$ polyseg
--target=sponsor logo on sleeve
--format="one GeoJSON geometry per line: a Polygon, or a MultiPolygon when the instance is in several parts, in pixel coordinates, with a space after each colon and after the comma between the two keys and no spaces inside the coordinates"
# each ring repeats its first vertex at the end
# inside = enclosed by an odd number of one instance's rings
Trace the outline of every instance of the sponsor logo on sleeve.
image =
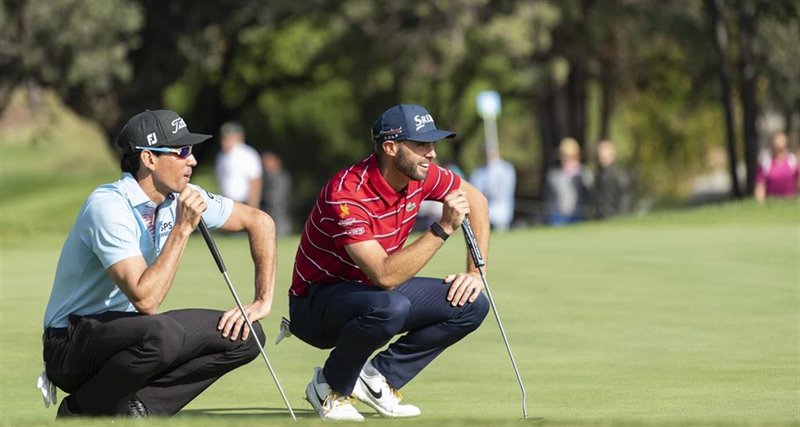
{"type": "Polygon", "coordinates": [[[357,221],[357,218],[356,218],[350,217],[352,218],[347,218],[339,221],[338,224],[340,226],[349,226],[353,224],[357,221]]]}
{"type": "Polygon", "coordinates": [[[210,200],[214,201],[219,204],[223,203],[222,202],[221,198],[218,196],[214,194],[209,192],[209,191],[204,189],[205,192],[210,200]]]}
{"type": "Polygon", "coordinates": [[[358,227],[345,231],[346,234],[350,236],[356,236],[364,234],[365,230],[364,227],[358,227]]]}
{"type": "Polygon", "coordinates": [[[340,211],[339,216],[339,217],[343,219],[349,216],[350,215],[349,208],[347,204],[342,204],[338,206],[340,211]]]}

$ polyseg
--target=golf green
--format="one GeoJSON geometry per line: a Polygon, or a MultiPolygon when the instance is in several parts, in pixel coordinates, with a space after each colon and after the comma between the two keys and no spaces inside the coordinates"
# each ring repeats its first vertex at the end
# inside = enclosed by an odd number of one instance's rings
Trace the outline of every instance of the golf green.
{"type": "MultiPolygon", "coordinates": [[[[528,393],[529,421],[521,420],[520,391],[492,314],[477,331],[446,352],[403,390],[406,401],[422,408],[421,418],[395,421],[380,419],[366,406],[358,404],[370,423],[386,425],[677,424],[800,424],[800,209],[796,200],[766,204],[742,203],[555,229],[533,228],[493,235],[488,261],[488,278],[528,393]]],[[[45,409],[34,381],[41,369],[41,322],[64,234],[51,233],[4,240],[0,257],[0,368],[0,425],[45,425],[53,422],[55,408],[45,409]]],[[[174,418],[154,423],[174,426],[263,425],[303,425],[321,423],[302,397],[313,367],[321,364],[327,354],[292,338],[273,346],[280,318],[287,310],[287,291],[297,238],[279,240],[279,276],[273,312],[263,323],[268,334],[267,353],[301,422],[293,424],[263,362],[259,359],[220,380],[174,418]]],[[[235,305],[200,235],[191,240],[172,290],[162,310],[194,306],[227,309],[235,305]]],[[[215,236],[233,282],[244,300],[252,297],[252,270],[245,237],[215,236]]],[[[422,274],[440,277],[463,268],[465,253],[462,239],[453,238],[422,274]]],[[[108,425],[110,420],[78,420],[80,425],[108,425]]],[[[114,420],[115,425],[142,425],[130,420],[114,420]]]]}

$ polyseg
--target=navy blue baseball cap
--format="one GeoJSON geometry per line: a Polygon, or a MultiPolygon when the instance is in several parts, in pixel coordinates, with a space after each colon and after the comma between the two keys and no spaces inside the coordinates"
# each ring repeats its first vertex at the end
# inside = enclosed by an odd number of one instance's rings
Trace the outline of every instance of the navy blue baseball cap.
{"type": "Polygon", "coordinates": [[[391,107],[381,114],[372,127],[372,139],[374,143],[381,143],[388,140],[406,140],[420,142],[436,142],[442,139],[453,138],[456,134],[449,131],[437,129],[430,113],[420,105],[412,104],[402,104],[391,107]]]}

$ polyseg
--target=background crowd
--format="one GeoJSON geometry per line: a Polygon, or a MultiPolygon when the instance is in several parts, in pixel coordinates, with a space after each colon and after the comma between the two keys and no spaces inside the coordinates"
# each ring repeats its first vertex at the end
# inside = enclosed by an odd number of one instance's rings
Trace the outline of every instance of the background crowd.
{"type": "Polygon", "coordinates": [[[197,149],[200,172],[214,164],[231,177],[218,180],[221,191],[240,174],[249,178],[246,193],[231,195],[236,199],[261,204],[293,232],[312,204],[321,182],[341,165],[361,158],[369,149],[363,130],[380,111],[398,102],[418,102],[437,112],[438,120],[456,130],[459,137],[437,153],[442,164],[455,166],[499,202],[493,206],[495,229],[522,224],[556,224],[657,208],[772,194],[775,176],[791,175],[800,132],[800,5],[790,0],[603,1],[569,0],[443,0],[394,2],[306,0],[188,2],[184,0],[39,1],[9,0],[0,4],[0,111],[6,117],[19,117],[19,107],[32,112],[38,130],[30,140],[49,138],[57,125],[47,99],[54,96],[60,104],[96,124],[110,146],[124,119],[144,109],[170,108],[203,131],[227,142],[197,149]],[[475,107],[475,95],[490,88],[502,96],[502,111],[497,120],[501,150],[486,152],[481,122],[475,107]],[[785,133],[785,155],[775,151],[776,162],[763,160],[773,134],[785,133]],[[231,169],[227,160],[242,155],[249,166],[231,169]],[[242,137],[256,153],[233,141],[242,137]],[[230,121],[238,122],[230,129],[220,129],[230,121]]]}

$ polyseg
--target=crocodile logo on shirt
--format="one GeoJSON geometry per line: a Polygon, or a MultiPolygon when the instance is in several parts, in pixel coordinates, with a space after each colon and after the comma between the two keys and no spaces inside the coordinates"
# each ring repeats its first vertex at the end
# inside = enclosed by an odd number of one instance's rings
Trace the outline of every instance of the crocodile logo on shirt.
{"type": "Polygon", "coordinates": [[[413,202],[411,202],[407,204],[405,209],[407,212],[411,212],[416,206],[417,205],[413,202]]]}

